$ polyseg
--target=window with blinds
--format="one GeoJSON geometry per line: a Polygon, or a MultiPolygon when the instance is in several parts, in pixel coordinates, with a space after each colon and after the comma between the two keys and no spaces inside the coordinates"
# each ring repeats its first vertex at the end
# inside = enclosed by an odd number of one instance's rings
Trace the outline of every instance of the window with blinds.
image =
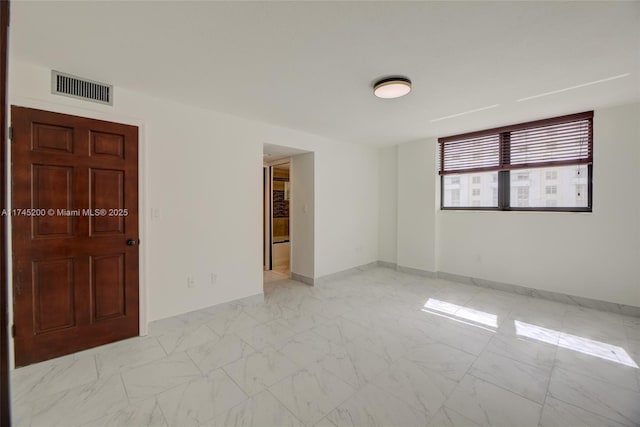
{"type": "Polygon", "coordinates": [[[442,209],[550,210],[557,211],[591,211],[592,200],[593,130],[593,112],[587,112],[442,138],[438,139],[440,148],[441,204],[442,209]]]}

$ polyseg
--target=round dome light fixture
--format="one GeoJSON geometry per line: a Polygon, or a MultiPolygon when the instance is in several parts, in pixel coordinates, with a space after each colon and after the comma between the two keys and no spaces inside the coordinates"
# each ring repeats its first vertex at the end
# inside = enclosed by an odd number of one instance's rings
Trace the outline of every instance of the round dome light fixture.
{"type": "Polygon", "coordinates": [[[411,82],[408,78],[402,77],[389,77],[378,81],[374,85],[374,95],[380,98],[390,99],[391,98],[397,98],[408,94],[411,90],[411,82]]]}

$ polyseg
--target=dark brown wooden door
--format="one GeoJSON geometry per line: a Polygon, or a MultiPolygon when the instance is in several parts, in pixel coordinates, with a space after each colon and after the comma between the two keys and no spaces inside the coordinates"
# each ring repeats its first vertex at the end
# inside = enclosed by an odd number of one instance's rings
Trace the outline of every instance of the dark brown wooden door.
{"type": "Polygon", "coordinates": [[[12,223],[15,350],[16,365],[21,366],[137,335],[139,331],[138,236],[138,127],[13,106],[11,111],[13,132],[12,148],[12,223]]]}

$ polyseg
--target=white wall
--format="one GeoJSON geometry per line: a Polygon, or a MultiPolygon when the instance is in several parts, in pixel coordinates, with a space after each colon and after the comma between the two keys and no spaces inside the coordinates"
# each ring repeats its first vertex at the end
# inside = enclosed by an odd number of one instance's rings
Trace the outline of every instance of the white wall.
{"type": "Polygon", "coordinates": [[[399,146],[399,212],[398,263],[433,271],[440,271],[618,303],[640,306],[640,197],[638,191],[640,176],[640,103],[594,111],[594,204],[592,213],[444,211],[438,211],[438,201],[432,195],[439,185],[434,158],[437,152],[436,139],[399,146]],[[437,249],[435,267],[429,245],[434,222],[437,226],[435,242],[437,249]],[[432,212],[437,212],[435,221],[432,212]]]}
{"type": "Polygon", "coordinates": [[[398,165],[398,151],[397,146],[381,148],[379,154],[379,202],[379,237],[378,248],[379,260],[395,264],[397,261],[397,211],[398,165]]]}
{"type": "Polygon", "coordinates": [[[310,278],[315,278],[314,258],[314,208],[315,204],[314,189],[314,153],[309,153],[292,157],[290,163],[290,178],[291,186],[290,211],[291,272],[310,278]]]}
{"type": "Polygon", "coordinates": [[[316,277],[377,260],[377,179],[378,149],[342,143],[297,131],[239,118],[146,95],[116,86],[114,106],[110,107],[50,94],[50,68],[24,62],[13,56],[10,60],[9,100],[12,104],[139,125],[142,169],[141,186],[143,201],[139,209],[143,221],[142,236],[143,263],[146,276],[149,320],[154,320],[234,299],[262,292],[262,143],[278,144],[315,152],[314,179],[316,188],[313,203],[315,225],[314,260],[316,277]],[[161,208],[161,219],[150,221],[151,207],[161,208]],[[196,288],[186,288],[186,275],[194,275],[196,288]],[[217,274],[217,283],[211,284],[211,273],[217,274]]]}
{"type": "Polygon", "coordinates": [[[347,144],[338,146],[331,150],[315,150],[315,167],[316,173],[315,182],[316,204],[315,222],[316,260],[315,269],[316,277],[320,277],[357,266],[377,261],[378,255],[378,148],[347,144]]]}
{"type": "Polygon", "coordinates": [[[436,150],[437,146],[435,140],[402,144],[398,148],[398,192],[397,265],[432,272],[437,271],[436,258],[436,185],[437,179],[434,173],[436,150]]]}

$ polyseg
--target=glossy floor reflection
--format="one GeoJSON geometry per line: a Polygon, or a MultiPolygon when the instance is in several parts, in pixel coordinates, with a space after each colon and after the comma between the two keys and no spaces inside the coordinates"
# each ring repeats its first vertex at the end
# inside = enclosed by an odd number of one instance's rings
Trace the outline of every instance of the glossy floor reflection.
{"type": "Polygon", "coordinates": [[[20,369],[12,373],[14,426],[29,426],[439,426],[640,426],[640,319],[451,282],[409,275],[378,267],[313,288],[287,279],[265,283],[265,296],[236,301],[152,323],[149,336],[132,339],[20,369]]]}

